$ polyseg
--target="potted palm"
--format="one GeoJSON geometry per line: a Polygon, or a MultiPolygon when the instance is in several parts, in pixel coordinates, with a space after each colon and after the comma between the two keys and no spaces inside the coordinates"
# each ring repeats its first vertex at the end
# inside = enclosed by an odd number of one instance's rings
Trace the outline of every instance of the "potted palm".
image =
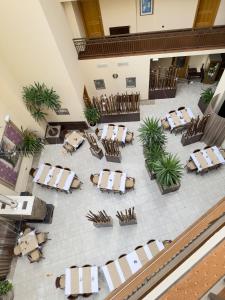
{"type": "Polygon", "coordinates": [[[162,156],[160,160],[156,161],[154,166],[154,170],[156,174],[156,179],[161,192],[163,194],[169,193],[178,190],[180,187],[180,183],[182,175],[182,169],[183,169],[179,159],[175,156],[171,154],[169,154],[165,156],[162,156]]]}
{"type": "Polygon", "coordinates": [[[202,91],[201,96],[199,100],[198,105],[202,113],[203,113],[203,115],[206,110],[208,105],[213,97],[214,93],[215,92],[211,89],[213,88],[208,88],[202,91]]]}
{"type": "Polygon", "coordinates": [[[19,150],[21,154],[25,156],[34,156],[34,155],[42,150],[44,146],[44,144],[41,138],[37,136],[35,132],[27,129],[23,130],[23,128],[21,128],[23,138],[21,143],[17,145],[18,152],[19,150]]]}
{"type": "Polygon", "coordinates": [[[154,171],[155,163],[158,161],[166,154],[164,148],[157,144],[153,144],[149,146],[148,146],[145,151],[145,157],[146,157],[145,161],[145,165],[151,180],[155,179],[156,178],[155,169],[154,171]]]}
{"type": "Polygon", "coordinates": [[[34,84],[32,85],[27,86],[23,87],[23,92],[22,96],[25,104],[28,110],[34,118],[36,121],[40,121],[45,120],[46,115],[47,115],[45,111],[47,109],[54,110],[58,110],[61,106],[58,94],[55,92],[53,88],[48,88],[43,82],[42,84],[34,82],[34,84]]]}
{"type": "Polygon", "coordinates": [[[90,126],[92,127],[96,126],[97,122],[98,123],[100,119],[100,114],[97,108],[93,107],[86,107],[85,111],[84,112],[86,118],[90,126]]]}
{"type": "Polygon", "coordinates": [[[146,150],[148,147],[149,146],[156,144],[162,147],[165,146],[166,142],[166,136],[162,128],[159,124],[159,120],[155,118],[151,118],[147,117],[141,125],[139,129],[138,128],[139,133],[139,137],[141,142],[142,142],[144,148],[143,149],[145,157],[146,155],[146,150]]]}
{"type": "Polygon", "coordinates": [[[14,298],[13,291],[13,287],[12,283],[7,280],[3,280],[5,281],[0,281],[0,300],[12,300],[14,298]]]}

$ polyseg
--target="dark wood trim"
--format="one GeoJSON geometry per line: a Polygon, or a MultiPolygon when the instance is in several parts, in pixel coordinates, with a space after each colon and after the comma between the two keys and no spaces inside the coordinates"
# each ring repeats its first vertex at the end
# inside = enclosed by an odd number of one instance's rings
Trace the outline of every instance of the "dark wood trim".
{"type": "Polygon", "coordinates": [[[106,115],[102,115],[100,119],[99,123],[106,123],[121,122],[125,122],[140,121],[140,112],[135,112],[133,113],[118,114],[106,115]]]}

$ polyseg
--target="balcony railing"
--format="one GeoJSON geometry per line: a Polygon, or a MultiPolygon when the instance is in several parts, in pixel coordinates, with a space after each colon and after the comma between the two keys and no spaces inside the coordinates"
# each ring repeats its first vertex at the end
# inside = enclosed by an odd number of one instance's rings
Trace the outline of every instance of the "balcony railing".
{"type": "Polygon", "coordinates": [[[225,48],[225,26],[218,26],[208,29],[194,30],[190,29],[144,33],[124,35],[108,36],[100,38],[93,38],[91,39],[87,38],[73,39],[74,44],[78,54],[79,59],[85,59],[106,57],[119,56],[166,52],[187,51],[203,49],[219,49],[225,48]]]}

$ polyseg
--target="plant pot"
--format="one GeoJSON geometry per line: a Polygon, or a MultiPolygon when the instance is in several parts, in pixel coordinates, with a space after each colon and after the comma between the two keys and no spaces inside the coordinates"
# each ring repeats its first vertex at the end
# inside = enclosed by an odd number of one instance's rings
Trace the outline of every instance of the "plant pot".
{"type": "Polygon", "coordinates": [[[203,133],[199,133],[195,135],[188,137],[190,136],[186,137],[183,133],[181,140],[182,145],[184,146],[200,141],[203,135],[203,133]]]}
{"type": "Polygon", "coordinates": [[[5,295],[0,295],[0,300],[13,300],[14,298],[14,294],[12,289],[11,291],[10,291],[5,295]]]}
{"type": "Polygon", "coordinates": [[[92,128],[96,126],[97,123],[89,122],[90,127],[92,127],[92,128]]]}
{"type": "Polygon", "coordinates": [[[177,190],[180,188],[180,183],[176,185],[171,186],[167,187],[169,186],[163,186],[157,181],[158,186],[161,192],[161,194],[165,194],[176,191],[177,190]]]}
{"type": "Polygon", "coordinates": [[[198,103],[198,105],[202,113],[204,114],[208,106],[208,102],[207,104],[201,96],[198,103]]]}
{"type": "Polygon", "coordinates": [[[151,170],[149,168],[147,164],[147,160],[145,160],[145,166],[149,176],[151,180],[157,179],[156,178],[156,174],[151,170]]]}

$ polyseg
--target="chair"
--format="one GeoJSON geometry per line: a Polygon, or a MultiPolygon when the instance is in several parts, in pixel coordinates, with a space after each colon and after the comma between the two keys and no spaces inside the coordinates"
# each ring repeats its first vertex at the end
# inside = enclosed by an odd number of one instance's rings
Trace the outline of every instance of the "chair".
{"type": "Polygon", "coordinates": [[[65,275],[64,274],[56,278],[55,284],[56,288],[65,289],[65,275]]]}
{"type": "Polygon", "coordinates": [[[220,152],[224,159],[225,159],[225,149],[220,149],[220,152]]]}
{"type": "Polygon", "coordinates": [[[78,267],[75,265],[72,266],[70,266],[71,269],[76,268],[78,267]]]}
{"type": "Polygon", "coordinates": [[[200,149],[196,149],[192,152],[195,153],[200,151],[200,149]]]}
{"type": "Polygon", "coordinates": [[[63,167],[59,165],[56,165],[55,168],[58,168],[63,169],[63,167]]]}
{"type": "Polygon", "coordinates": [[[113,260],[111,260],[105,263],[107,264],[104,265],[107,265],[113,262],[113,260]]]}
{"type": "Polygon", "coordinates": [[[93,174],[95,175],[91,174],[90,178],[91,182],[95,185],[97,185],[99,180],[99,174],[93,174]]]}
{"type": "Polygon", "coordinates": [[[122,173],[120,174],[124,173],[120,170],[117,170],[114,172],[118,173],[122,173]]]}
{"type": "Polygon", "coordinates": [[[37,233],[36,236],[39,246],[40,245],[45,244],[43,243],[47,242],[47,240],[51,240],[48,238],[48,232],[39,232],[41,233],[37,233]]]}
{"type": "Polygon", "coordinates": [[[108,124],[108,126],[115,126],[115,124],[108,124]]]}
{"type": "Polygon", "coordinates": [[[29,172],[29,175],[33,178],[34,178],[38,169],[32,168],[31,168],[29,172]]]}
{"type": "Polygon", "coordinates": [[[75,150],[75,148],[71,145],[67,143],[66,142],[63,146],[63,147],[66,151],[72,155],[72,154],[75,150]]]}
{"type": "Polygon", "coordinates": [[[128,143],[132,143],[132,142],[134,138],[134,134],[135,133],[131,132],[128,131],[125,138],[125,142],[128,143]]]}
{"type": "Polygon", "coordinates": [[[119,259],[127,255],[128,254],[123,254],[118,257],[119,259]]]}
{"type": "Polygon", "coordinates": [[[103,171],[107,171],[110,172],[110,169],[103,169],[103,171]]]}
{"type": "Polygon", "coordinates": [[[181,125],[176,127],[171,131],[175,133],[175,135],[179,133],[181,133],[185,130],[185,126],[183,125],[181,125]]]}
{"type": "Polygon", "coordinates": [[[186,163],[187,170],[188,172],[192,172],[197,170],[197,168],[193,161],[192,160],[188,160],[187,165],[186,163]]]}
{"type": "Polygon", "coordinates": [[[179,107],[178,110],[181,111],[179,110],[184,110],[186,108],[183,106],[181,107],[179,107]]]}
{"type": "Polygon", "coordinates": [[[136,247],[135,250],[137,250],[143,247],[144,246],[140,245],[136,247]]]}
{"type": "Polygon", "coordinates": [[[71,169],[69,168],[64,168],[64,170],[71,171],[71,169]]]}
{"type": "Polygon", "coordinates": [[[147,244],[149,244],[155,241],[155,239],[152,239],[148,241],[147,244]]]}
{"type": "Polygon", "coordinates": [[[173,110],[169,111],[169,114],[176,112],[174,111],[176,110],[173,110]]]}
{"type": "Polygon", "coordinates": [[[52,166],[50,163],[45,163],[45,165],[52,166]]]}
{"type": "Polygon", "coordinates": [[[118,125],[118,127],[126,128],[125,127],[125,125],[118,125]]]}
{"type": "Polygon", "coordinates": [[[30,262],[30,263],[39,262],[41,258],[44,258],[42,253],[40,249],[35,249],[34,251],[30,252],[27,256],[30,262]]]}
{"type": "Polygon", "coordinates": [[[125,186],[126,189],[134,189],[135,181],[135,179],[131,177],[127,177],[126,179],[125,186]]]}
{"type": "Polygon", "coordinates": [[[67,297],[67,299],[72,300],[74,300],[78,298],[78,295],[71,295],[67,297]]]}
{"type": "Polygon", "coordinates": [[[73,180],[70,188],[73,190],[73,189],[77,189],[80,188],[81,184],[81,181],[77,178],[79,177],[75,177],[73,180]]]}
{"type": "Polygon", "coordinates": [[[17,256],[21,256],[22,254],[21,249],[19,245],[16,245],[14,248],[14,255],[17,256]]]}
{"type": "Polygon", "coordinates": [[[204,147],[204,151],[205,150],[212,147],[209,145],[208,145],[204,147]]]}
{"type": "Polygon", "coordinates": [[[168,130],[170,127],[169,123],[166,119],[162,119],[161,122],[162,126],[164,130],[168,130]]]}

